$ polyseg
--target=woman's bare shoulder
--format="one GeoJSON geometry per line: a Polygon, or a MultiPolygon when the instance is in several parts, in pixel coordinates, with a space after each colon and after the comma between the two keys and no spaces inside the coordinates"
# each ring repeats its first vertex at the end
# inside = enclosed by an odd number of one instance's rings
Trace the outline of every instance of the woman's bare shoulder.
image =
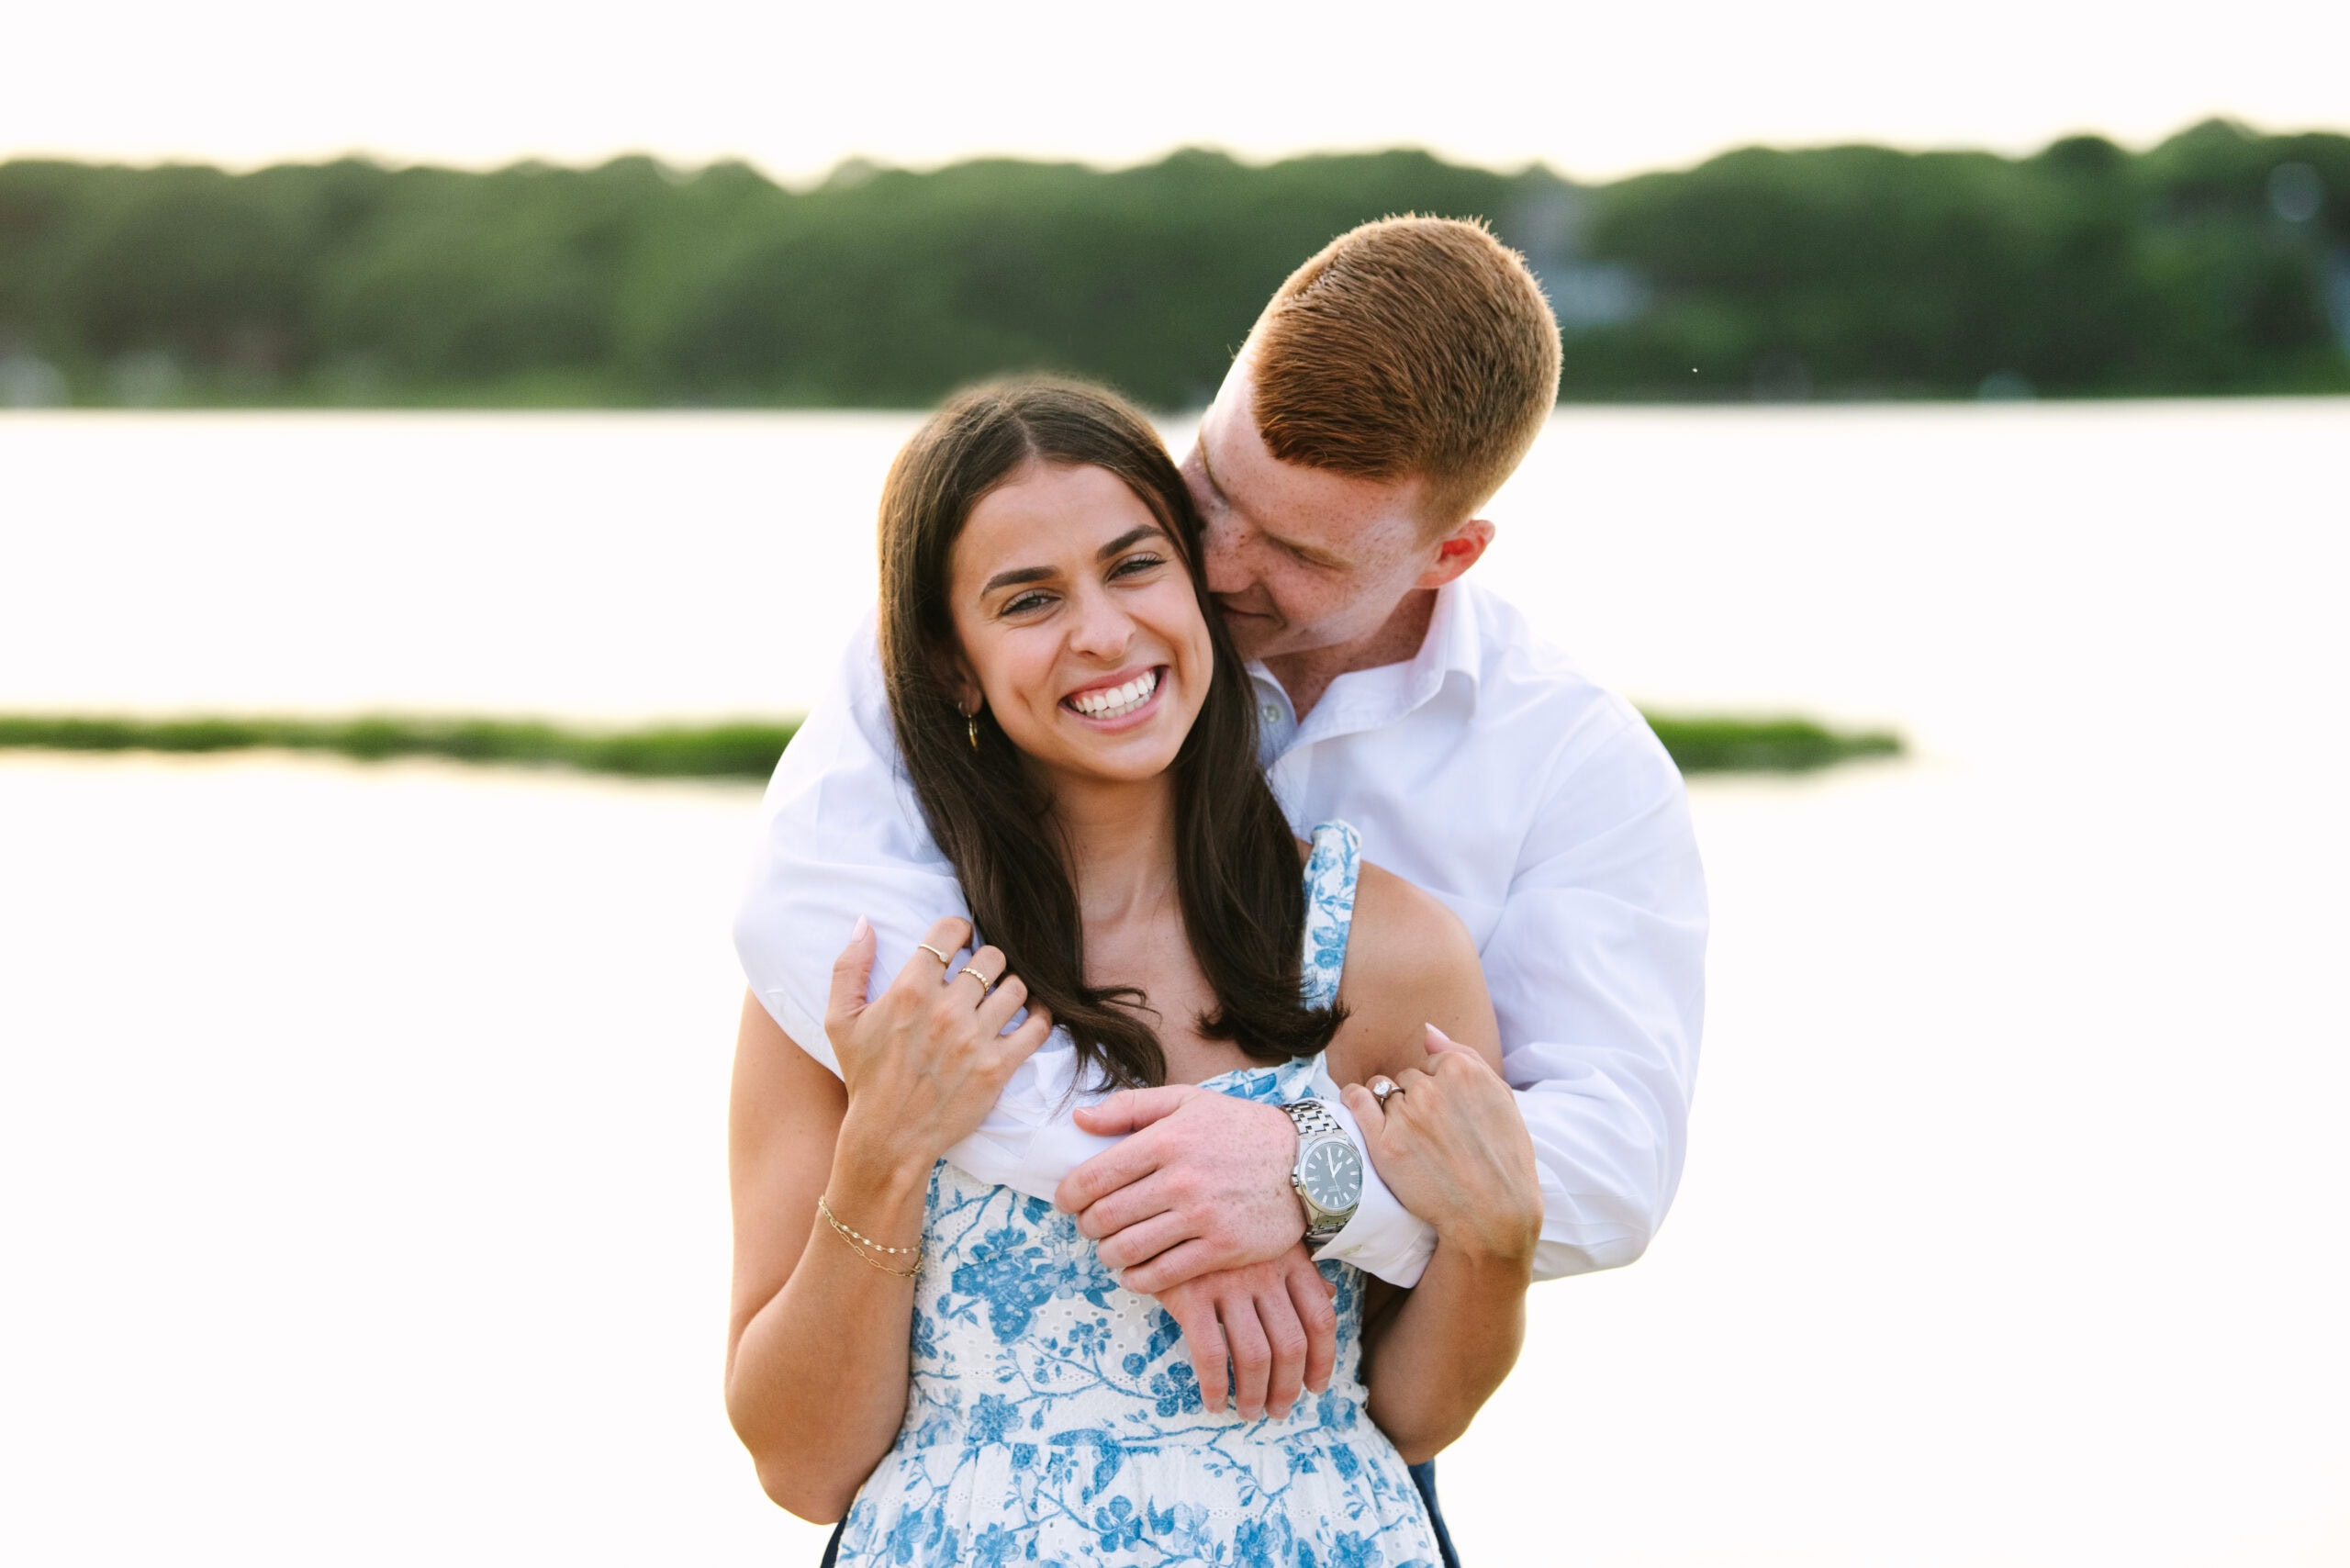
{"type": "Polygon", "coordinates": [[[1405,879],[1368,862],[1361,868],[1341,986],[1341,999],[1352,1016],[1348,1033],[1355,1033],[1358,1023],[1379,1046],[1380,1070],[1397,1070],[1383,1060],[1393,1055],[1404,1066],[1418,1065],[1421,1025],[1432,1023],[1457,1042],[1474,1047],[1499,1070],[1498,1033],[1474,941],[1462,923],[1441,901],[1405,879]]]}
{"type": "Polygon", "coordinates": [[[1400,982],[1407,991],[1429,985],[1472,980],[1481,992],[1484,986],[1476,946],[1466,928],[1447,904],[1406,879],[1367,861],[1360,868],[1344,980],[1352,985],[1362,968],[1361,980],[1375,983],[1382,979],[1400,982]]]}

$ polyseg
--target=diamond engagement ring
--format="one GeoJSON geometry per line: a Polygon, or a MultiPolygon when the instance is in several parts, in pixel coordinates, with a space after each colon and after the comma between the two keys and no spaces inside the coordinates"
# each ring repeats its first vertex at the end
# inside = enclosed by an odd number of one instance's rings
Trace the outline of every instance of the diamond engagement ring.
{"type": "Polygon", "coordinates": [[[1378,1104],[1383,1109],[1387,1101],[1392,1097],[1403,1094],[1404,1092],[1401,1086],[1383,1074],[1371,1080],[1368,1086],[1378,1104]]]}

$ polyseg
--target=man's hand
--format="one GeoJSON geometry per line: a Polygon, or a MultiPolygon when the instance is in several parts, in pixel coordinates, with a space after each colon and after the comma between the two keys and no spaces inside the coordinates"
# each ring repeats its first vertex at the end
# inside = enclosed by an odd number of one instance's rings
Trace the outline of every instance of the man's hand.
{"type": "Polygon", "coordinates": [[[1280,1108],[1182,1085],[1121,1092],[1074,1114],[1078,1126],[1097,1136],[1125,1137],[1118,1146],[1084,1162],[1061,1182],[1054,1196],[1058,1208],[1077,1215],[1080,1231],[1098,1243],[1101,1260],[1128,1289],[1156,1296],[1208,1272],[1273,1261],[1295,1249],[1304,1231],[1304,1213],[1290,1181],[1298,1146],[1294,1125],[1280,1108]]]}
{"type": "Polygon", "coordinates": [[[1454,1042],[1431,1025],[1426,1027],[1426,1068],[1405,1070],[1383,1107],[1368,1087],[1347,1085],[1341,1095],[1360,1126],[1373,1166],[1404,1208],[1434,1227],[1441,1243],[1484,1258],[1530,1265],[1543,1219],[1539,1181],[1531,1139],[1509,1086],[1475,1052],[1454,1042]]]}
{"type": "Polygon", "coordinates": [[[1182,1085],[1123,1092],[1074,1114],[1082,1130],[1125,1141],[1077,1168],[1059,1184],[1055,1200],[1098,1245],[1099,1257],[1126,1288],[1155,1296],[1181,1327],[1207,1410],[1221,1413],[1230,1393],[1243,1417],[1287,1416],[1303,1388],[1323,1391],[1335,1365],[1335,1319],[1330,1289],[1301,1245],[1305,1215],[1290,1181],[1298,1148],[1294,1125],[1280,1108],[1182,1085]]]}
{"type": "Polygon", "coordinates": [[[1325,1392],[1335,1365],[1334,1288],[1309,1260],[1302,1244],[1292,1243],[1282,1258],[1194,1278],[1158,1293],[1158,1301],[1181,1328],[1207,1410],[1220,1414],[1225,1406],[1227,1385],[1242,1417],[1253,1420],[1270,1410],[1277,1418],[1287,1417],[1303,1389],[1325,1392]]]}

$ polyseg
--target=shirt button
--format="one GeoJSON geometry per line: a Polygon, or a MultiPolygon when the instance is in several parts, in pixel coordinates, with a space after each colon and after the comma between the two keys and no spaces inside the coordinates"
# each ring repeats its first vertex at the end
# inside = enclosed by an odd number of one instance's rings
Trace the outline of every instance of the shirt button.
{"type": "Polygon", "coordinates": [[[1268,722],[1277,722],[1281,716],[1281,710],[1274,704],[1267,703],[1260,710],[1263,720],[1268,722]]]}

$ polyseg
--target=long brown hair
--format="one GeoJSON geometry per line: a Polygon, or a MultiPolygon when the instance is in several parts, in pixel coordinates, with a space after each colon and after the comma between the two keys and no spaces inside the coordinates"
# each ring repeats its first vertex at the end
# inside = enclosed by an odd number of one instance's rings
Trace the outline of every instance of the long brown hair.
{"type": "Polygon", "coordinates": [[[958,648],[947,603],[951,550],[977,503],[1031,463],[1101,467],[1120,478],[1168,530],[1187,569],[1213,645],[1213,674],[1202,708],[1173,764],[1175,857],[1186,935],[1219,1006],[1198,1027],[1259,1060],[1279,1060],[1323,1049],[1341,1018],[1336,1008],[1307,1008],[1299,994],[1304,901],[1295,842],[1258,763],[1255,706],[1248,673],[1209,597],[1202,555],[1200,521],[1181,475],[1149,423],[1113,393],[1077,382],[1028,378],[983,386],[954,398],[916,432],[891,465],[879,516],[880,653],[900,752],[935,841],[955,868],[976,924],[1074,1042],[1080,1065],[1122,1086],[1163,1083],[1166,1061],[1139,987],[1086,983],[1079,898],[1051,794],[991,718],[982,715],[975,751],[948,678],[958,648]]]}

